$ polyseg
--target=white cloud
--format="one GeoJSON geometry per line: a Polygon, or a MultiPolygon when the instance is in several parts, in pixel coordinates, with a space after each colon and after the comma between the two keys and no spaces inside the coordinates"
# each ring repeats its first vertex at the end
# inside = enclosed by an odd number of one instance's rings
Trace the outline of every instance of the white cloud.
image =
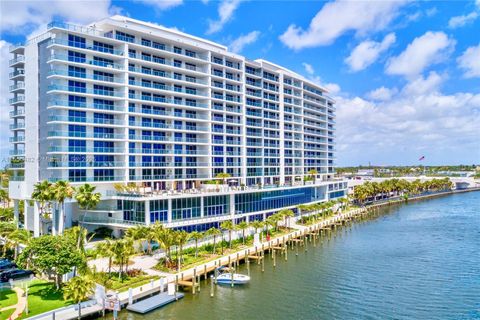
{"type": "Polygon", "coordinates": [[[183,4],[183,0],[135,0],[135,2],[139,2],[152,6],[161,11],[170,9],[179,6],[183,4]]]}
{"type": "Polygon", "coordinates": [[[426,11],[426,15],[427,17],[431,17],[437,14],[438,13],[438,9],[436,7],[432,7],[434,8],[431,8],[427,10],[426,11]]]}
{"type": "Polygon", "coordinates": [[[461,56],[457,60],[459,67],[464,70],[464,77],[467,78],[480,77],[480,42],[478,46],[474,46],[467,48],[461,56]]]}
{"type": "Polygon", "coordinates": [[[288,47],[297,50],[305,48],[327,45],[335,41],[335,39],[349,31],[353,31],[359,34],[366,34],[369,32],[381,30],[387,26],[399,13],[399,8],[405,4],[405,1],[338,1],[326,3],[311,21],[309,27],[305,30],[298,26],[291,24],[285,32],[280,36],[280,40],[288,47]]]}
{"type": "Polygon", "coordinates": [[[328,91],[331,95],[335,95],[340,93],[341,89],[339,85],[335,83],[328,83],[323,85],[328,91]]]}
{"type": "Polygon", "coordinates": [[[233,18],[233,14],[240,4],[241,0],[223,0],[219,5],[218,9],[219,19],[217,20],[213,20],[209,21],[209,27],[205,34],[212,34],[217,32],[221,30],[225,24],[233,18]]]}
{"type": "Polygon", "coordinates": [[[232,52],[237,53],[241,52],[245,46],[254,43],[258,38],[261,32],[257,31],[253,31],[249,33],[248,34],[239,36],[239,37],[232,41],[229,47],[232,52]]]}
{"type": "Polygon", "coordinates": [[[470,14],[466,15],[456,16],[451,18],[448,23],[449,28],[453,28],[452,29],[465,26],[467,24],[474,22],[478,17],[479,16],[477,12],[471,12],[470,14]]]}
{"type": "Polygon", "coordinates": [[[69,22],[83,24],[108,17],[113,9],[110,0],[84,1],[50,0],[52,1],[0,1],[0,8],[2,12],[2,21],[0,25],[0,31],[18,34],[27,34],[42,25],[46,24],[55,18],[61,18],[69,22]]]}
{"type": "Polygon", "coordinates": [[[383,86],[381,87],[371,91],[366,95],[369,99],[373,100],[382,101],[390,100],[394,94],[395,95],[397,93],[397,89],[395,88],[391,89],[383,86]]]}
{"type": "Polygon", "coordinates": [[[10,134],[9,127],[10,121],[9,116],[9,112],[11,109],[8,101],[10,96],[9,89],[10,82],[9,77],[9,66],[8,62],[11,57],[9,52],[9,48],[11,44],[3,40],[0,40],[0,112],[0,132],[3,132],[0,135],[0,168],[2,168],[7,164],[8,152],[11,146],[8,139],[10,134]]]}
{"type": "Polygon", "coordinates": [[[349,66],[351,71],[358,71],[362,70],[366,68],[377,60],[381,53],[385,51],[396,41],[396,37],[394,33],[389,33],[391,34],[386,35],[382,41],[383,42],[367,41],[362,42],[354,48],[349,57],[346,58],[345,61],[349,66]]]}
{"type": "Polygon", "coordinates": [[[429,66],[443,61],[452,51],[455,45],[455,40],[450,38],[444,32],[434,32],[428,31],[423,35],[414,39],[401,54],[390,59],[386,67],[386,73],[394,75],[403,75],[408,77],[412,77],[420,74],[423,70],[429,66]]]}
{"type": "Polygon", "coordinates": [[[311,64],[309,64],[305,62],[302,63],[302,64],[305,70],[309,75],[313,75],[315,71],[314,70],[314,69],[311,64]]]}
{"type": "Polygon", "coordinates": [[[469,163],[478,161],[480,154],[479,132],[478,125],[480,121],[480,93],[458,92],[446,95],[441,92],[440,86],[445,77],[431,72],[427,78],[419,77],[406,85],[399,94],[390,94],[391,89],[380,88],[367,94],[367,98],[339,96],[335,97],[337,101],[337,110],[338,158],[341,164],[365,164],[369,162],[395,164],[415,163],[419,155],[425,154],[432,163],[469,163]],[[369,100],[374,97],[383,99],[369,100]]]}
{"type": "Polygon", "coordinates": [[[406,84],[403,89],[403,93],[407,95],[412,95],[416,96],[429,93],[438,92],[442,83],[446,80],[446,76],[441,76],[435,72],[430,72],[428,77],[419,76],[419,77],[406,84]]]}

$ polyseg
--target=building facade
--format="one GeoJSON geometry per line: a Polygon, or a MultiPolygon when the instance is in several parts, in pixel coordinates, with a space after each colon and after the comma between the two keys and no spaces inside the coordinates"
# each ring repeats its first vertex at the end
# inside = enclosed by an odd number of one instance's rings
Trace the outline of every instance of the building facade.
{"type": "MultiPolygon", "coordinates": [[[[204,228],[227,219],[259,219],[279,209],[305,203],[323,201],[343,196],[346,188],[345,181],[334,181],[335,149],[335,103],[327,94],[325,89],[282,67],[263,60],[252,61],[231,52],[224,46],[171,29],[121,16],[115,16],[87,26],[78,26],[57,22],[51,23],[44,34],[11,48],[11,81],[11,167],[14,171],[10,186],[10,195],[15,202],[29,200],[35,183],[46,179],[52,182],[68,179],[73,185],[87,183],[94,184],[102,195],[102,203],[94,210],[82,215],[72,199],[66,202],[66,226],[79,222],[91,227],[108,226],[121,229],[136,224],[148,224],[158,220],[171,227],[204,228]],[[139,189],[128,194],[117,192],[118,184],[135,183],[139,189]],[[217,174],[229,173],[230,179],[218,179],[217,174]],[[221,181],[217,186],[205,182],[216,179],[221,181]]],[[[26,201],[25,226],[39,235],[42,223],[36,205],[26,201]]]]}

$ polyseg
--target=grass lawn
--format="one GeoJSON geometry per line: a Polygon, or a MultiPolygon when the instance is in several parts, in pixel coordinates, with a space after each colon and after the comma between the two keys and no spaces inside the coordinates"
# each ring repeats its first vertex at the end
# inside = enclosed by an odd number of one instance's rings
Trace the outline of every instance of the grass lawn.
{"type": "Polygon", "coordinates": [[[54,283],[41,280],[34,280],[29,284],[28,300],[29,312],[28,316],[23,313],[20,319],[24,319],[28,317],[43,313],[54,309],[59,308],[66,306],[70,304],[70,302],[64,300],[62,291],[57,291],[54,283]]]}
{"type": "MultiPolygon", "coordinates": [[[[16,292],[10,289],[0,289],[0,309],[6,307],[15,305],[17,302],[17,297],[16,292]]],[[[8,319],[9,316],[13,313],[14,309],[9,309],[2,312],[0,312],[0,320],[3,320],[8,319]]]]}

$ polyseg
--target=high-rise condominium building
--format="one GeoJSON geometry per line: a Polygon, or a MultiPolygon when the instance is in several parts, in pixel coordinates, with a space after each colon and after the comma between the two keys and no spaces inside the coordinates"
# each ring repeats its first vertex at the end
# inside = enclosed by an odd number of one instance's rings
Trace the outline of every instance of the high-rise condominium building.
{"type": "Polygon", "coordinates": [[[318,202],[345,196],[346,182],[334,180],[335,138],[335,105],[324,88],[281,66],[262,60],[250,60],[229,51],[225,46],[171,29],[121,16],[115,16],[87,26],[78,26],[55,22],[51,23],[44,34],[11,48],[11,126],[11,167],[14,171],[10,186],[10,194],[18,209],[19,201],[25,201],[25,226],[36,235],[68,227],[77,222],[91,229],[106,226],[115,230],[117,235],[130,226],[160,221],[168,227],[204,230],[230,219],[234,221],[261,219],[283,208],[294,208],[300,204],[318,202]],[[102,195],[102,201],[95,209],[85,212],[71,199],[66,199],[64,216],[40,216],[37,203],[30,201],[34,184],[43,180],[56,181],[67,180],[74,186],[90,182],[102,195]],[[128,190],[118,187],[128,184],[128,190]]]}

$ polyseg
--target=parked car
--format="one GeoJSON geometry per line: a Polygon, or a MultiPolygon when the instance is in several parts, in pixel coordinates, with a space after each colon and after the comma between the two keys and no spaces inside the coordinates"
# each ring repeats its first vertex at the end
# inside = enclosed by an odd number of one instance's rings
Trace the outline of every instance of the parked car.
{"type": "Polygon", "coordinates": [[[0,272],[3,271],[4,271],[16,268],[18,266],[14,263],[9,261],[8,262],[2,263],[0,265],[0,272]]]}
{"type": "Polygon", "coordinates": [[[16,269],[17,270],[13,270],[4,272],[0,275],[0,282],[7,282],[11,279],[16,280],[29,277],[34,274],[32,271],[28,270],[24,270],[16,269]]]}

